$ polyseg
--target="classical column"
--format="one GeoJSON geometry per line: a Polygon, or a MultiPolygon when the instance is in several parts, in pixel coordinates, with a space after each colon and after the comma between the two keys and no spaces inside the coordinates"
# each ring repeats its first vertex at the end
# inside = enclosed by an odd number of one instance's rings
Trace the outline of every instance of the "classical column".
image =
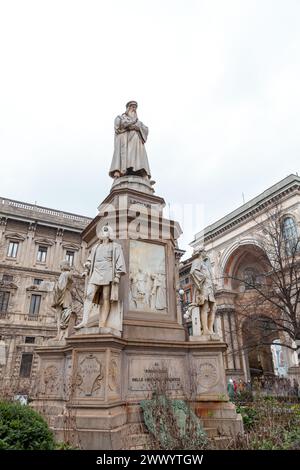
{"type": "Polygon", "coordinates": [[[22,258],[21,263],[22,265],[27,267],[32,266],[33,263],[35,263],[34,254],[34,240],[36,229],[36,224],[34,223],[30,223],[28,227],[27,237],[24,243],[22,251],[22,258]]]}
{"type": "Polygon", "coordinates": [[[5,232],[7,223],[7,218],[5,217],[1,217],[0,220],[0,243],[2,240],[2,238],[5,232]]]}
{"type": "Polygon", "coordinates": [[[60,271],[60,263],[63,259],[62,244],[64,229],[58,227],[55,240],[55,244],[53,247],[54,254],[53,252],[52,257],[52,269],[56,271],[60,271]]]}
{"type": "Polygon", "coordinates": [[[219,308],[218,313],[221,318],[221,324],[223,333],[224,341],[228,344],[228,348],[226,352],[226,368],[234,370],[242,370],[242,352],[240,343],[238,339],[238,334],[237,327],[235,319],[236,312],[234,308],[228,307],[226,308],[219,308]]]}
{"type": "Polygon", "coordinates": [[[1,217],[0,220],[0,241],[1,253],[2,251],[1,255],[5,258],[6,254],[5,252],[2,252],[4,246],[4,250],[6,249],[5,244],[6,243],[3,243],[4,236],[6,229],[7,222],[7,218],[5,217],[1,217]]]}

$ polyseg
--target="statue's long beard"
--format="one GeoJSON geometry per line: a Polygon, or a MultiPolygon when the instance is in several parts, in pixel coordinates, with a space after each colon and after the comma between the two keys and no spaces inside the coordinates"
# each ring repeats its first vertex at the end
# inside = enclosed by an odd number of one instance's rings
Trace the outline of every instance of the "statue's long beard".
{"type": "Polygon", "coordinates": [[[137,115],[136,111],[128,111],[127,114],[131,119],[135,120],[137,119],[137,115]]]}

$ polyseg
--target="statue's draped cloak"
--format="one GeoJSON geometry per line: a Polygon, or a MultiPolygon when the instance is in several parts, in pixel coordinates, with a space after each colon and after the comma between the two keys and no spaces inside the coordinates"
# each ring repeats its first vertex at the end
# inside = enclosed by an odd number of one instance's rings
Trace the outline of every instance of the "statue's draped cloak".
{"type": "Polygon", "coordinates": [[[139,172],[143,176],[151,176],[147,155],[144,144],[146,142],[148,134],[148,128],[141,121],[131,118],[125,114],[116,117],[114,125],[115,129],[115,137],[113,158],[109,173],[110,177],[114,177],[114,173],[117,171],[121,173],[121,175],[125,175],[128,169],[134,172],[139,172]],[[129,130],[123,125],[131,122],[139,127],[139,131],[135,130],[129,130]]]}
{"type": "Polygon", "coordinates": [[[73,282],[72,275],[71,271],[63,271],[60,275],[58,280],[56,283],[54,291],[54,297],[52,305],[53,308],[60,309],[59,323],[62,330],[67,328],[72,311],[73,303],[72,295],[71,291],[73,282]]]}
{"type": "MultiPolygon", "coordinates": [[[[120,244],[113,242],[107,244],[99,243],[95,246],[93,248],[87,262],[90,263],[90,277],[89,282],[98,286],[112,285],[111,294],[111,301],[118,301],[118,286],[113,283],[115,277],[126,273],[126,267],[122,249],[120,244]]],[[[101,293],[98,288],[92,303],[100,304],[101,293]]]]}
{"type": "Polygon", "coordinates": [[[63,309],[72,306],[72,298],[71,289],[73,281],[72,278],[72,273],[69,271],[63,271],[60,275],[55,287],[54,292],[54,298],[53,302],[52,307],[56,308],[59,307],[63,309]]]}
{"type": "Polygon", "coordinates": [[[196,288],[193,293],[193,302],[198,303],[201,297],[200,305],[207,301],[215,302],[213,282],[211,272],[205,262],[197,258],[192,262],[191,270],[190,274],[195,284],[196,288]]]}

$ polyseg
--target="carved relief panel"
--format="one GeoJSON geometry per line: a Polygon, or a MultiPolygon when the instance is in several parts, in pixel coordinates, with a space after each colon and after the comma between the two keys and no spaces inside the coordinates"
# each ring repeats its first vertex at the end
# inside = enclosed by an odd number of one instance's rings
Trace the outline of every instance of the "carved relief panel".
{"type": "Polygon", "coordinates": [[[87,353],[85,354],[78,354],[77,361],[77,367],[74,378],[74,396],[78,398],[86,398],[90,397],[97,398],[104,398],[105,380],[105,363],[104,354],[94,353],[87,353]]]}
{"type": "Polygon", "coordinates": [[[108,394],[113,396],[114,395],[119,396],[121,392],[120,376],[121,372],[120,367],[120,358],[118,355],[112,354],[109,361],[108,380],[108,394]]]}
{"type": "Polygon", "coordinates": [[[130,271],[129,275],[130,285],[130,310],[137,310],[161,313],[167,313],[166,276],[165,247],[161,245],[134,240],[130,240],[130,271]]]}
{"type": "Polygon", "coordinates": [[[196,385],[197,393],[203,394],[204,393],[223,393],[223,383],[221,375],[220,364],[219,358],[215,356],[206,356],[202,357],[194,358],[193,365],[193,369],[194,376],[196,380],[196,385]]]}
{"type": "Polygon", "coordinates": [[[61,388],[63,376],[60,374],[60,370],[62,370],[62,362],[48,363],[46,362],[43,366],[42,373],[42,377],[40,385],[41,393],[46,396],[52,395],[60,396],[61,392],[61,388]]]}

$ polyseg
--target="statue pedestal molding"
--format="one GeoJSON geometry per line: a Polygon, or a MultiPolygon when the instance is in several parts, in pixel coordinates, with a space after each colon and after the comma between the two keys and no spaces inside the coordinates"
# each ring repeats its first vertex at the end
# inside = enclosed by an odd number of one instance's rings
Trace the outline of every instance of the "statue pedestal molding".
{"type": "Polygon", "coordinates": [[[210,335],[190,336],[189,337],[189,341],[196,342],[194,341],[199,342],[215,341],[219,341],[221,340],[219,336],[220,335],[214,334],[208,334],[210,335]]]}
{"type": "Polygon", "coordinates": [[[296,365],[294,366],[289,367],[288,371],[288,375],[291,381],[293,382],[295,380],[298,384],[300,388],[300,368],[299,364],[297,367],[296,365]]]}

